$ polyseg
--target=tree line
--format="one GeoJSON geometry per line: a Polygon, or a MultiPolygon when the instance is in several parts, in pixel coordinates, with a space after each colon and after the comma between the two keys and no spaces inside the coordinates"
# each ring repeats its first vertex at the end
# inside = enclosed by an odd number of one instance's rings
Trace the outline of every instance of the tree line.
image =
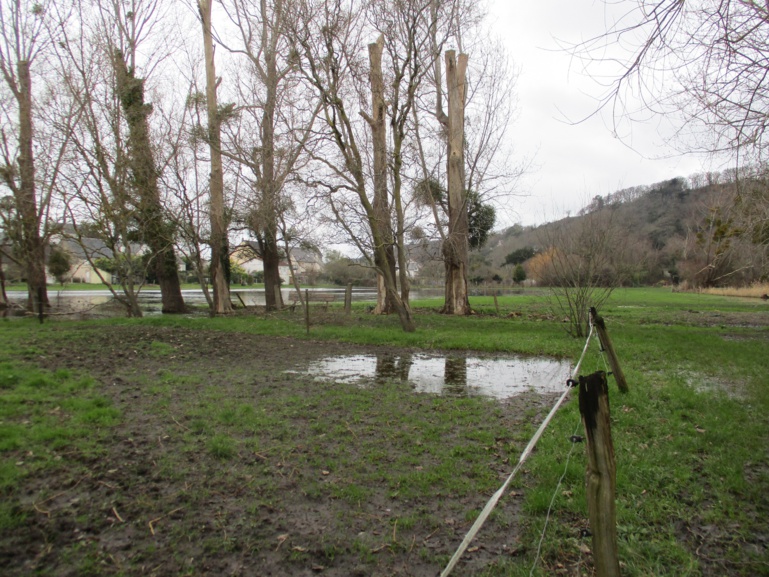
{"type": "Polygon", "coordinates": [[[267,309],[278,306],[279,264],[297,247],[342,242],[354,245],[378,277],[378,313],[397,313],[405,330],[413,330],[409,301],[409,247],[415,238],[442,242],[446,277],[446,313],[467,314],[468,245],[482,242],[494,223],[493,199],[508,191],[519,173],[503,140],[513,108],[514,75],[500,46],[489,41],[483,11],[469,0],[240,0],[169,2],[158,0],[63,0],[55,2],[0,0],[0,182],[6,193],[0,200],[0,256],[22,267],[28,287],[28,308],[48,305],[44,268],[56,238],[79,242],[92,262],[108,252],[119,275],[103,280],[130,315],[141,315],[137,298],[147,267],[160,285],[165,313],[185,311],[177,265],[184,259],[197,273],[213,314],[229,312],[230,243],[240,235],[255,239],[263,263],[267,309]],[[100,241],[101,254],[88,254],[93,239],[100,241]]]}

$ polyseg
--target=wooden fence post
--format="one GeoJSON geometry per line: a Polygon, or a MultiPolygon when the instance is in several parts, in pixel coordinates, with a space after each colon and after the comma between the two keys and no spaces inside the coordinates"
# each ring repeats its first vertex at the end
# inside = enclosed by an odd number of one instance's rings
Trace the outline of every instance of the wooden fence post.
{"type": "Polygon", "coordinates": [[[619,577],[620,573],[617,546],[615,497],[616,487],[616,464],[611,433],[608,389],[605,371],[599,371],[586,377],[579,376],[579,407],[586,433],[586,447],[588,458],[586,474],[586,493],[590,524],[592,534],[593,556],[597,577],[619,577]]]}
{"type": "Polygon", "coordinates": [[[352,284],[348,284],[346,288],[345,295],[344,307],[346,315],[351,315],[352,289],[352,284]]]}
{"type": "Polygon", "coordinates": [[[310,322],[309,299],[309,290],[305,288],[305,313],[306,329],[307,335],[309,335],[310,329],[310,322]]]}
{"type": "Polygon", "coordinates": [[[500,312],[499,307],[497,295],[497,293],[495,290],[493,297],[493,299],[496,311],[496,315],[499,316],[500,312]]]}
{"type": "Polygon", "coordinates": [[[591,307],[589,312],[594,326],[598,334],[602,349],[607,353],[608,361],[610,367],[613,375],[617,383],[619,390],[624,393],[628,392],[628,385],[612,343],[605,326],[603,318],[597,315],[597,311],[595,307],[591,307]]]}

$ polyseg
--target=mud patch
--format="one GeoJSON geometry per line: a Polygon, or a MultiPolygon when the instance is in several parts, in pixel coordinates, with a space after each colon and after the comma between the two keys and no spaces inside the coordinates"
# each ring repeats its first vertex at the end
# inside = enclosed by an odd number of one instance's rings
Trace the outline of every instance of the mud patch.
{"type": "MultiPolygon", "coordinates": [[[[310,360],[345,354],[404,354],[402,350],[187,329],[127,326],[120,327],[67,329],[67,340],[55,335],[30,338],[28,360],[49,369],[67,368],[94,376],[101,382],[101,390],[123,414],[121,424],[107,431],[100,454],[86,454],[73,449],[61,452],[61,467],[25,478],[22,494],[13,496],[14,506],[27,517],[25,523],[1,539],[0,560],[4,575],[224,575],[297,576],[403,575],[434,577],[451,555],[479,510],[512,468],[528,438],[523,432],[542,419],[552,405],[552,395],[520,395],[502,403],[476,398],[454,399],[413,393],[409,385],[390,379],[366,390],[344,383],[317,384],[312,377],[284,372],[310,360]]],[[[502,502],[458,570],[461,575],[476,575],[522,551],[517,535],[521,491],[502,502]]]]}

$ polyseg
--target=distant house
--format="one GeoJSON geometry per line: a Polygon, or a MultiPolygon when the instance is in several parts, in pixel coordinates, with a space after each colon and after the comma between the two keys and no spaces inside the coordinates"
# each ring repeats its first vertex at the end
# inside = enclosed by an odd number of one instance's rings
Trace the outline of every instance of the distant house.
{"type": "MultiPolygon", "coordinates": [[[[75,231],[70,227],[66,227],[65,232],[51,240],[70,256],[71,263],[70,270],[65,276],[65,282],[78,283],[100,284],[105,280],[111,283],[119,282],[113,274],[103,269],[96,267],[95,263],[100,259],[114,259],[114,253],[101,239],[83,236],[76,238],[75,231]]],[[[147,247],[137,244],[131,244],[130,249],[132,255],[139,256],[145,252],[147,247]]],[[[47,282],[53,284],[58,282],[47,273],[47,282]]],[[[140,281],[144,279],[136,279],[140,281]]]]}
{"type": "MultiPolygon", "coordinates": [[[[241,267],[250,275],[255,275],[264,271],[264,267],[263,260],[259,254],[259,249],[257,241],[244,240],[231,252],[230,256],[231,262],[241,267]]],[[[279,276],[285,283],[290,279],[290,271],[286,262],[279,263],[279,276]]]]}
{"type": "Polygon", "coordinates": [[[294,270],[300,284],[314,284],[323,269],[323,259],[319,250],[297,248],[293,248],[290,252],[291,260],[294,270]]]}
{"type": "MultiPolygon", "coordinates": [[[[321,271],[323,264],[322,256],[319,251],[297,248],[293,248],[290,253],[292,265],[300,283],[313,283],[321,271]]],[[[264,271],[264,264],[259,252],[258,242],[251,240],[243,240],[231,253],[231,260],[251,275],[264,271]]],[[[279,265],[279,274],[284,283],[293,283],[287,260],[283,259],[279,265]]]]}
{"type": "MultiPolygon", "coordinates": [[[[112,275],[108,272],[98,268],[90,262],[88,256],[93,261],[103,258],[113,259],[113,253],[101,240],[93,238],[82,238],[78,241],[67,237],[61,237],[58,243],[58,247],[69,255],[71,263],[70,270],[65,276],[65,282],[98,284],[103,282],[102,278],[110,282],[112,275]]],[[[56,279],[52,278],[49,273],[48,283],[57,283],[56,279]]]]}
{"type": "Polygon", "coordinates": [[[259,255],[258,244],[254,241],[244,241],[232,250],[230,257],[231,261],[245,270],[250,275],[254,275],[259,272],[263,272],[264,268],[262,259],[259,255]]]}

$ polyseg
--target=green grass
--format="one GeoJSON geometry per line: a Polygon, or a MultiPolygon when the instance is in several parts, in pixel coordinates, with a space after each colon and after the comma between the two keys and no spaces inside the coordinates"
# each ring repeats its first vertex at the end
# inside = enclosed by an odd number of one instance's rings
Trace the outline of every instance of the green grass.
{"type": "Polygon", "coordinates": [[[99,442],[104,432],[119,421],[120,413],[95,391],[95,381],[89,377],[75,375],[67,370],[59,370],[52,373],[28,367],[24,364],[7,360],[8,350],[0,358],[0,461],[0,531],[8,531],[24,522],[26,515],[19,512],[17,500],[24,487],[25,479],[31,476],[45,475],[45,471],[70,467],[73,475],[83,469],[77,464],[78,456],[94,457],[102,452],[99,442]]]}
{"type": "MultiPolygon", "coordinates": [[[[763,301],[647,289],[617,290],[601,310],[631,388],[624,396],[610,386],[613,431],[617,465],[617,521],[623,576],[702,575],[704,566],[726,568],[724,575],[767,575],[766,539],[769,535],[769,445],[768,328],[755,320],[769,312],[763,301]]],[[[266,508],[281,500],[280,479],[295,470],[314,472],[294,482],[309,499],[338,501],[354,513],[383,486],[388,499],[401,505],[391,550],[398,549],[397,533],[439,524],[428,504],[444,495],[475,504],[452,512],[456,519],[469,523],[478,513],[477,496],[489,497],[500,485],[500,475],[489,464],[493,452],[514,464],[533,430],[507,430],[498,405],[482,398],[460,399],[413,395],[403,383],[385,383],[373,390],[333,384],[313,391],[280,387],[255,399],[210,383],[199,375],[184,375],[168,370],[141,383],[158,399],[153,411],[183,419],[187,455],[202,449],[222,468],[254,455],[283,464],[278,471],[256,460],[248,484],[266,508]]],[[[0,337],[0,530],[24,522],[13,500],[28,474],[66,465],[54,458],[66,446],[81,452],[98,451],[91,431],[106,431],[122,417],[100,396],[93,379],[65,371],[50,373],[34,368],[47,339],[78,341],[79,334],[126,325],[240,332],[270,337],[306,338],[303,314],[284,311],[273,315],[220,318],[164,317],[39,324],[29,320],[6,322],[0,337]]],[[[345,318],[339,306],[313,310],[310,339],[425,349],[465,350],[546,355],[576,360],[585,342],[570,338],[540,292],[499,297],[499,317],[491,297],[470,298],[477,315],[465,319],[436,315],[439,299],[413,302],[418,330],[412,334],[402,333],[396,317],[372,317],[361,303],[345,318]]],[[[520,533],[518,554],[493,560],[482,575],[529,575],[545,515],[571,446],[567,438],[581,429],[577,403],[572,401],[559,412],[513,489],[524,494],[521,517],[502,520],[511,533],[520,533]]],[[[585,449],[577,444],[559,490],[536,575],[556,574],[559,564],[585,566],[590,539],[579,536],[588,523],[584,491],[585,449]]],[[[347,545],[365,563],[377,563],[372,550],[381,544],[360,540],[347,545]]],[[[174,348],[160,341],[148,341],[146,353],[156,359],[172,358],[174,348]]],[[[581,373],[603,369],[603,362],[593,346],[581,373]]],[[[337,542],[327,544],[330,557],[347,554],[337,542]]],[[[417,549],[423,557],[433,559],[431,551],[417,549]]],[[[294,551],[295,561],[301,564],[304,554],[294,551]]],[[[222,541],[210,545],[216,549],[228,546],[222,541]]]]}

